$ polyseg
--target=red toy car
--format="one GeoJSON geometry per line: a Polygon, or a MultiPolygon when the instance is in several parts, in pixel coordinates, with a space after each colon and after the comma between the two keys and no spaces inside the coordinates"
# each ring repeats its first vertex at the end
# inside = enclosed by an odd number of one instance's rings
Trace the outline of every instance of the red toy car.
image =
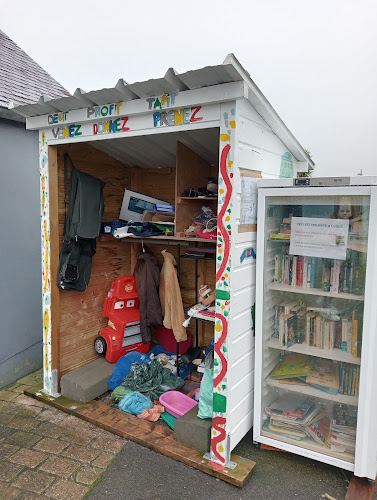
{"type": "Polygon", "coordinates": [[[113,282],[107,297],[105,299],[102,316],[109,318],[108,326],[102,329],[99,337],[95,338],[94,347],[96,352],[101,355],[106,355],[106,360],[114,364],[121,357],[131,351],[137,351],[143,353],[149,352],[150,348],[150,343],[143,343],[140,331],[140,322],[139,301],[136,288],[135,278],[132,276],[122,276],[113,282]]]}

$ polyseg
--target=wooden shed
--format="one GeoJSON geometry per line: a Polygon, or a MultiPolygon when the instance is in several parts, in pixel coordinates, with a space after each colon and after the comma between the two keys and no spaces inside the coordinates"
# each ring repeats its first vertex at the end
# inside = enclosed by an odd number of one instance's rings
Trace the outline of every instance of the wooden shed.
{"type": "Polygon", "coordinates": [[[120,241],[107,234],[98,237],[89,286],[84,293],[57,289],[57,276],[64,221],[64,178],[63,155],[67,151],[77,168],[104,181],[105,210],[103,221],[118,220],[125,188],[168,201],[176,207],[175,236],[155,236],[144,239],[160,261],[165,244],[176,257],[183,245],[209,246],[208,240],[186,237],[184,232],[204,203],[218,213],[218,225],[216,247],[216,259],[196,262],[187,259],[180,261],[180,284],[185,307],[195,303],[195,279],[216,288],[216,310],[214,323],[199,322],[197,336],[200,347],[215,339],[214,400],[211,449],[212,458],[222,464],[227,464],[232,450],[252,426],[253,414],[254,340],[252,310],[255,300],[256,178],[294,177],[298,171],[307,171],[312,164],[304,150],[234,56],[230,53],[222,64],[182,73],[169,69],[163,78],[128,84],[121,79],[114,88],[85,92],[78,88],[73,96],[50,100],[41,99],[35,104],[16,107],[16,111],[27,118],[27,129],[39,130],[41,205],[43,296],[44,391],[51,396],[57,395],[61,376],[97,358],[92,343],[107,320],[101,316],[104,299],[115,278],[134,272],[137,243],[130,237],[120,241]],[[209,176],[218,179],[218,196],[210,199],[183,197],[185,189],[205,185],[209,176]]]}

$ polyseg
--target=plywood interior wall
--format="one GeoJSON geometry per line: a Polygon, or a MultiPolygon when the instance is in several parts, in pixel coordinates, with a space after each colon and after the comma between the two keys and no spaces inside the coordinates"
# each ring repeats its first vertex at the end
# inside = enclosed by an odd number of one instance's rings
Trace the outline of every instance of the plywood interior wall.
{"type": "MultiPolygon", "coordinates": [[[[97,251],[92,260],[91,280],[86,291],[82,292],[60,290],[60,376],[97,358],[93,345],[94,340],[100,331],[107,323],[106,318],[102,318],[102,311],[104,300],[113,280],[120,276],[130,273],[130,246],[108,238],[97,238],[97,251]]],[[[106,183],[104,189],[105,206],[103,220],[110,221],[118,219],[124,191],[131,183],[131,169],[100,151],[83,143],[71,145],[58,146],[58,180],[59,202],[59,242],[61,247],[64,225],[64,171],[63,154],[68,152],[76,168],[100,179],[106,183]]]]}
{"type": "MultiPolygon", "coordinates": [[[[93,341],[107,323],[107,319],[102,317],[103,303],[111,284],[117,277],[132,273],[136,258],[137,244],[114,239],[108,236],[97,238],[97,252],[93,258],[91,278],[88,288],[84,293],[59,290],[59,300],[58,323],[53,321],[53,330],[58,337],[60,351],[58,367],[60,376],[88,363],[98,357],[93,348],[93,341]]],[[[69,145],[64,145],[50,148],[52,157],[56,154],[57,159],[59,241],[59,254],[63,237],[64,219],[64,171],[63,154],[68,152],[76,168],[100,179],[106,183],[104,188],[105,206],[103,221],[112,221],[118,219],[125,189],[130,189],[168,201],[175,205],[176,169],[165,168],[157,169],[147,169],[131,168],[112,158],[106,154],[84,143],[69,145]]],[[[180,278],[181,289],[184,306],[195,304],[195,261],[182,259],[180,278]]],[[[199,262],[199,284],[206,284],[215,289],[215,261],[199,262]]],[[[199,322],[199,344],[206,347],[213,337],[213,326],[199,322]]],[[[177,258],[177,246],[166,246],[159,244],[146,243],[157,258],[160,268],[163,262],[161,251],[165,248],[177,258]]],[[[195,338],[195,322],[192,320],[190,330],[195,338]]],[[[181,246],[181,255],[186,247],[181,246]]],[[[157,340],[154,334],[152,340],[157,340]]]]}

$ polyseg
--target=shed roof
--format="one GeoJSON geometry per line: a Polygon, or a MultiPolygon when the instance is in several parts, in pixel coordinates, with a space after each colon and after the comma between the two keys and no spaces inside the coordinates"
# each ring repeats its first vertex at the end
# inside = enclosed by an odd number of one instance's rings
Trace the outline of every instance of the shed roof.
{"type": "Polygon", "coordinates": [[[177,91],[183,91],[210,87],[232,82],[244,81],[248,87],[247,98],[256,110],[265,120],[272,130],[293,154],[298,161],[303,161],[309,163],[309,168],[315,165],[306,153],[304,149],[283,122],[274,109],[233,54],[229,54],[221,65],[209,66],[203,68],[182,73],[178,73],[170,67],[162,78],[155,79],[129,84],[121,78],[114,87],[85,92],[79,88],[70,96],[51,99],[42,95],[36,103],[14,107],[15,111],[27,118],[39,116],[60,111],[70,111],[88,106],[101,105],[119,101],[127,101],[144,98],[177,91]]]}
{"type": "Polygon", "coordinates": [[[53,78],[37,63],[3,32],[0,29],[0,111],[6,112],[12,105],[30,104],[37,101],[41,95],[45,95],[51,98],[57,98],[70,95],[68,91],[53,78]]]}

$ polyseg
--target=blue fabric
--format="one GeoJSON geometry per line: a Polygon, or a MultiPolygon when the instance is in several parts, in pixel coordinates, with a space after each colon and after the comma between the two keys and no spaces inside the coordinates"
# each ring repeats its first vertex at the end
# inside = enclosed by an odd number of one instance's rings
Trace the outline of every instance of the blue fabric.
{"type": "Polygon", "coordinates": [[[139,352],[131,352],[122,357],[115,363],[113,374],[110,380],[108,380],[109,389],[113,390],[120,385],[128,374],[133,363],[147,363],[151,364],[153,362],[148,355],[137,353],[139,352]]]}
{"type": "Polygon", "coordinates": [[[136,391],[135,392],[131,392],[125,396],[123,398],[119,403],[118,407],[120,410],[131,414],[138,415],[144,412],[144,411],[153,407],[152,401],[148,397],[136,391]]]}

